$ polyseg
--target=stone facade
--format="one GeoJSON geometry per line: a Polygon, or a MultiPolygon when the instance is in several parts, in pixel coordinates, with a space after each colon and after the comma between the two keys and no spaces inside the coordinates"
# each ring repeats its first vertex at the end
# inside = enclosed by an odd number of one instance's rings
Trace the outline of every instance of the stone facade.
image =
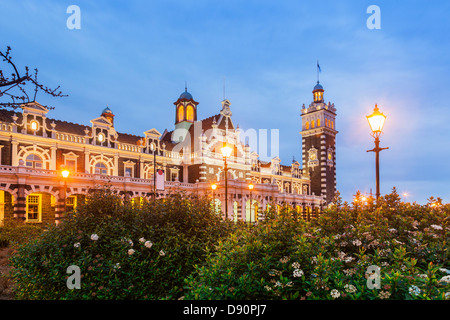
{"type": "Polygon", "coordinates": [[[315,100],[308,109],[302,109],[302,127],[303,169],[295,160],[289,165],[283,165],[278,157],[269,162],[259,161],[259,156],[240,140],[240,129],[233,125],[230,100],[222,101],[221,109],[217,114],[202,120],[197,120],[197,103],[186,89],[175,102],[175,128],[170,131],[166,129],[162,134],[157,129],[150,129],[140,136],[117,132],[114,126],[115,116],[109,108],[104,109],[99,117],[91,120],[89,126],[48,118],[48,109],[35,102],[22,105],[20,111],[0,110],[0,221],[13,217],[36,223],[59,222],[65,211],[70,211],[92,191],[106,184],[116,188],[124,198],[153,198],[154,182],[153,172],[155,168],[164,172],[164,188],[156,191],[156,197],[163,197],[174,191],[185,191],[214,197],[219,209],[228,218],[254,221],[262,216],[257,214],[270,205],[287,205],[295,207],[300,216],[307,218],[315,216],[330,201],[335,191],[335,154],[334,105],[315,100]],[[232,155],[227,159],[228,173],[228,212],[224,213],[225,185],[224,159],[220,150],[225,143],[232,148],[232,155]],[[306,128],[306,121],[310,122],[311,115],[321,117],[323,125],[306,128]],[[310,160],[306,156],[314,147],[316,151],[317,161],[310,160]],[[64,179],[61,174],[63,167],[70,171],[69,177],[64,179]],[[218,186],[213,195],[211,188],[212,182],[218,186]],[[251,192],[248,187],[249,183],[255,184],[251,192]]]}

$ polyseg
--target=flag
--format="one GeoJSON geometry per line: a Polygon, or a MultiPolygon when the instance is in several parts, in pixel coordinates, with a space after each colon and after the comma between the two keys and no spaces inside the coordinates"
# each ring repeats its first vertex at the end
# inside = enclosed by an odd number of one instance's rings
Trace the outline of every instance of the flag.
{"type": "Polygon", "coordinates": [[[321,72],[321,69],[318,61],[317,64],[318,72],[321,72]]]}
{"type": "Polygon", "coordinates": [[[159,190],[164,190],[164,171],[160,169],[158,171],[157,169],[156,182],[156,189],[159,190]]]}

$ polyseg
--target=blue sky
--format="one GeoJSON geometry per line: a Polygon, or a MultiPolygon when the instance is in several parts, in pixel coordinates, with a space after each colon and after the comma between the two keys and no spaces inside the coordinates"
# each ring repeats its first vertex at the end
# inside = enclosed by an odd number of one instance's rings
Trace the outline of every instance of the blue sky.
{"type": "Polygon", "coordinates": [[[301,161],[300,107],[312,101],[312,89],[316,81],[316,61],[320,60],[321,70],[320,78],[325,90],[325,100],[334,103],[337,109],[337,187],[345,200],[350,200],[356,190],[367,192],[375,188],[374,154],[365,151],[374,147],[366,117],[376,104],[388,116],[380,145],[391,148],[381,153],[381,192],[386,193],[394,186],[401,192],[407,192],[409,201],[424,203],[429,196],[439,197],[450,203],[450,148],[449,103],[446,95],[449,82],[449,23],[450,2],[412,1],[249,1],[205,1],[8,1],[0,0],[0,44],[3,50],[9,45],[13,48],[12,54],[19,67],[39,68],[41,81],[51,87],[59,85],[69,97],[55,99],[40,93],[37,99],[40,103],[56,107],[47,116],[88,125],[107,105],[116,113],[115,126],[118,131],[140,135],[148,129],[155,128],[161,132],[174,126],[174,104],[187,81],[189,91],[199,103],[199,117],[204,118],[217,113],[222,105],[224,78],[226,85],[226,96],[232,104],[233,120],[243,129],[279,129],[280,141],[279,151],[283,164],[290,164],[293,157],[301,161]],[[81,30],[69,30],[66,26],[67,6],[77,4],[81,10],[81,30]],[[381,30],[369,30],[366,25],[368,5],[377,4],[381,10],[381,30]]]}

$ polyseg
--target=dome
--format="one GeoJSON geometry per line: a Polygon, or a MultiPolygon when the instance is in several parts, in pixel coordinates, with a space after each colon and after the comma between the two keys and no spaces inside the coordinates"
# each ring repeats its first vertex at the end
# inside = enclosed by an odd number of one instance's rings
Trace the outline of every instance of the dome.
{"type": "Polygon", "coordinates": [[[191,94],[185,90],[185,92],[184,92],[180,95],[179,99],[182,99],[193,100],[193,98],[191,94]]]}
{"type": "Polygon", "coordinates": [[[102,114],[104,114],[108,113],[113,114],[113,112],[108,108],[110,107],[106,107],[102,112],[102,114]]]}
{"type": "Polygon", "coordinates": [[[323,90],[323,88],[321,84],[320,84],[318,80],[317,83],[314,87],[313,91],[319,90],[323,90]]]}

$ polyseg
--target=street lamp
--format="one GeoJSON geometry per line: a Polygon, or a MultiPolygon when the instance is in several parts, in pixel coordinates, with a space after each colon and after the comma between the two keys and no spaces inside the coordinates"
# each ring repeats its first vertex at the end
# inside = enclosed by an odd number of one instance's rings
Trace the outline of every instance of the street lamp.
{"type": "Polygon", "coordinates": [[[227,173],[228,169],[227,164],[227,158],[231,155],[232,149],[226,145],[225,141],[222,148],[221,147],[221,152],[223,156],[224,160],[224,164],[225,184],[225,217],[228,218],[228,197],[227,192],[228,194],[227,179],[227,173]]]}
{"type": "Polygon", "coordinates": [[[64,213],[66,213],[66,205],[67,199],[66,195],[67,185],[67,178],[69,177],[70,173],[70,171],[66,169],[63,169],[61,172],[64,182],[64,213]]]}
{"type": "Polygon", "coordinates": [[[380,142],[379,138],[382,133],[382,131],[386,117],[382,112],[381,114],[376,104],[373,113],[367,117],[372,133],[372,135],[375,139],[375,148],[371,150],[367,150],[367,152],[375,152],[376,156],[376,195],[377,203],[380,196],[379,169],[379,152],[386,149],[390,149],[388,147],[384,148],[379,148],[379,142],[380,142]]]}
{"type": "Polygon", "coordinates": [[[214,182],[211,186],[211,188],[213,191],[213,199],[214,213],[216,213],[216,208],[215,195],[215,191],[217,187],[217,186],[214,182]]]}
{"type": "Polygon", "coordinates": [[[154,168],[153,181],[153,198],[156,199],[156,145],[153,143],[151,143],[150,146],[150,148],[153,153],[153,164],[154,168]]]}
{"type": "Polygon", "coordinates": [[[251,182],[248,186],[248,187],[250,191],[250,221],[249,221],[251,225],[252,215],[252,191],[254,188],[254,186],[251,182]]]}

